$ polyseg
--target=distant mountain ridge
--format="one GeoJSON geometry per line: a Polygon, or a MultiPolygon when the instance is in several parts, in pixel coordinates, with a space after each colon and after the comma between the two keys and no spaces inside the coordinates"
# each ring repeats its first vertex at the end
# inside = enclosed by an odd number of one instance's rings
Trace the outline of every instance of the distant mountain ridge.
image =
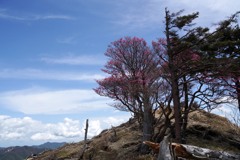
{"type": "Polygon", "coordinates": [[[27,157],[32,155],[33,154],[38,154],[44,151],[48,150],[57,149],[67,143],[63,142],[59,143],[55,142],[48,142],[40,145],[28,146],[15,146],[3,148],[1,146],[0,151],[0,160],[23,160],[27,158],[27,157]]]}
{"type": "Polygon", "coordinates": [[[39,145],[31,146],[34,147],[38,148],[51,149],[55,149],[60,147],[64,145],[65,144],[67,143],[64,142],[46,142],[46,143],[39,145]]]}

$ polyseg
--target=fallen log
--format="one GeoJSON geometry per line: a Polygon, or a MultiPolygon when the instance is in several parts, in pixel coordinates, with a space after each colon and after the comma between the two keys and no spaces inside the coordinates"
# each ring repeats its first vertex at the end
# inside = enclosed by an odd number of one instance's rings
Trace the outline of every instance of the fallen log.
{"type": "Polygon", "coordinates": [[[240,160],[240,154],[234,154],[224,151],[217,151],[199,147],[191,145],[182,144],[176,143],[170,143],[168,137],[165,137],[161,143],[156,143],[148,141],[144,141],[143,143],[147,145],[157,154],[158,154],[158,159],[156,160],[171,160],[179,158],[190,160],[236,160],[240,160]]]}
{"type": "Polygon", "coordinates": [[[197,147],[197,146],[181,144],[186,150],[187,152],[192,154],[193,156],[198,157],[196,156],[200,157],[204,157],[208,159],[213,159],[230,160],[240,160],[240,154],[234,154],[224,151],[218,151],[212,150],[205,148],[197,147]]]}

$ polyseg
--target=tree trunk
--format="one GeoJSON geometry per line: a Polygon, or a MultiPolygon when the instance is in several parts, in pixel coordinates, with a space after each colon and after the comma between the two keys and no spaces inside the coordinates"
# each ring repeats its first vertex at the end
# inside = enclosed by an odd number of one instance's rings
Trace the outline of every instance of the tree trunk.
{"type": "MultiPolygon", "coordinates": [[[[151,140],[153,133],[153,117],[152,108],[149,101],[149,98],[145,98],[144,102],[144,106],[143,121],[143,141],[151,141],[151,140]]],[[[148,153],[149,151],[149,149],[147,145],[143,144],[142,143],[141,149],[141,153],[144,154],[148,153]]]]}
{"type": "Polygon", "coordinates": [[[172,81],[172,88],[173,100],[174,110],[175,126],[175,140],[177,143],[181,143],[181,116],[179,95],[178,82],[176,78],[175,77],[172,81]]]}
{"type": "Polygon", "coordinates": [[[181,143],[181,120],[180,105],[179,88],[178,84],[178,80],[177,69],[174,63],[174,60],[176,60],[176,55],[174,55],[171,44],[170,35],[171,15],[170,15],[168,10],[166,9],[165,8],[165,13],[166,15],[165,20],[166,26],[165,31],[167,43],[167,54],[169,59],[168,64],[170,72],[171,75],[170,80],[172,87],[172,93],[174,109],[175,127],[175,136],[176,142],[181,143]]]}
{"type": "Polygon", "coordinates": [[[240,80],[236,79],[236,90],[238,103],[238,108],[240,112],[240,80]]]}
{"type": "Polygon", "coordinates": [[[186,80],[186,76],[183,76],[184,84],[183,83],[184,97],[185,97],[184,100],[184,106],[180,106],[184,108],[182,120],[182,143],[185,144],[186,144],[186,132],[188,121],[189,108],[190,106],[189,107],[188,91],[188,85],[186,80]]]}

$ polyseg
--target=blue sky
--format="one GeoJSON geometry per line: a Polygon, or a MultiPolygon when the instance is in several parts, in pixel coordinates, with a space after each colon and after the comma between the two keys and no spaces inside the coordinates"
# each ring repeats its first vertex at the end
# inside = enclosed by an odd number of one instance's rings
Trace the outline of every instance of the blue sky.
{"type": "Polygon", "coordinates": [[[238,11],[240,4],[239,0],[197,0],[193,1],[189,0],[183,0],[179,1],[175,0],[125,0],[40,0],[36,1],[28,0],[0,0],[0,122],[0,147],[15,145],[28,145],[39,144],[49,141],[60,141],[73,142],[81,140],[84,135],[84,121],[88,118],[90,122],[89,136],[96,135],[103,129],[120,124],[125,121],[130,117],[130,113],[120,112],[109,106],[111,100],[104,97],[101,97],[94,93],[92,89],[97,86],[95,79],[100,79],[105,76],[101,69],[107,60],[104,53],[111,42],[125,36],[135,36],[144,38],[150,45],[151,41],[163,36],[163,30],[164,8],[167,7],[173,12],[185,9],[185,13],[200,12],[200,18],[196,21],[199,25],[213,27],[213,23],[215,23],[238,11]]]}

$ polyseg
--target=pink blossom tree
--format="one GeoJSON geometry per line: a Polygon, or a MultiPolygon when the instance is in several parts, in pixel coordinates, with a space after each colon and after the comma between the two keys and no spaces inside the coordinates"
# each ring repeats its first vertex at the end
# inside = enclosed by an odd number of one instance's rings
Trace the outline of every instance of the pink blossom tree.
{"type": "MultiPolygon", "coordinates": [[[[156,92],[158,92],[159,82],[161,72],[158,65],[158,58],[153,54],[151,50],[143,39],[135,37],[125,37],[113,42],[109,45],[107,50],[105,54],[109,59],[103,70],[106,73],[110,76],[101,80],[97,80],[99,87],[95,89],[96,93],[102,96],[106,96],[112,98],[117,102],[114,105],[117,109],[130,111],[135,115],[142,124],[143,137],[143,141],[151,140],[153,133],[154,115],[153,117],[154,104],[156,100],[156,92]]],[[[142,145],[141,150],[142,153],[146,153],[147,149],[145,145],[142,145]]]]}

